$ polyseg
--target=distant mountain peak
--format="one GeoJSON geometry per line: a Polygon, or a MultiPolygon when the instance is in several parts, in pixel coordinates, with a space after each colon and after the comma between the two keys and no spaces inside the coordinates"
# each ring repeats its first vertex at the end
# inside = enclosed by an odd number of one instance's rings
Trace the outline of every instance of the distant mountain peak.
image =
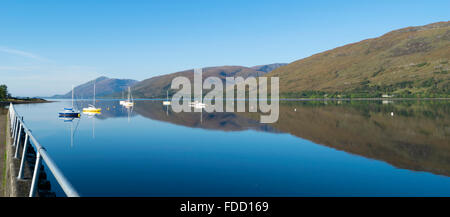
{"type": "Polygon", "coordinates": [[[95,80],[97,82],[110,79],[110,78],[105,76],[101,76],[93,80],[94,81],[95,80]]]}
{"type": "Polygon", "coordinates": [[[272,63],[274,64],[259,65],[251,67],[252,68],[258,71],[260,71],[267,72],[267,73],[272,71],[282,66],[287,65],[287,63],[272,63]]]}
{"type": "MultiPolygon", "coordinates": [[[[138,81],[130,79],[122,79],[110,78],[105,76],[101,76],[93,80],[87,82],[74,88],[75,90],[75,94],[76,98],[92,98],[94,94],[94,82],[96,85],[96,96],[100,97],[110,95],[114,93],[119,92],[126,90],[130,86],[132,86],[138,82],[138,81]]],[[[72,91],[62,95],[56,95],[52,98],[71,98],[72,91]]]]}

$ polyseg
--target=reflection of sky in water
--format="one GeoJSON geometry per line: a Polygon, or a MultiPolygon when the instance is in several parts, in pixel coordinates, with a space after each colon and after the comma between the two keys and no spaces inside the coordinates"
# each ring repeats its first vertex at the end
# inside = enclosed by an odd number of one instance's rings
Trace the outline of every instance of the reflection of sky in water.
{"type": "MultiPolygon", "coordinates": [[[[350,154],[341,150],[348,147],[333,147],[333,143],[327,145],[325,140],[318,142],[327,146],[319,145],[301,138],[300,125],[305,124],[312,129],[319,123],[302,123],[294,118],[302,114],[292,112],[311,112],[317,116],[315,120],[326,123],[334,118],[325,116],[328,106],[307,105],[297,102],[282,103],[279,123],[272,125],[259,125],[259,119],[254,120],[252,114],[213,114],[203,113],[201,122],[199,113],[183,114],[166,113],[160,101],[138,101],[135,109],[129,112],[121,107],[118,101],[100,101],[96,104],[103,109],[102,115],[92,118],[85,116],[73,122],[64,122],[58,119],[57,112],[71,102],[66,101],[53,103],[17,106],[18,113],[25,116],[25,120],[39,141],[44,145],[67,177],[82,196],[341,196],[352,195],[371,196],[450,195],[450,178],[443,175],[397,168],[383,161],[373,160],[365,157],[378,158],[378,155],[370,156],[350,154]],[[74,143],[71,147],[71,126],[74,130],[74,143]]],[[[381,115],[391,110],[405,115],[400,118],[428,117],[426,111],[412,112],[409,105],[396,107],[396,103],[384,104],[380,103],[376,105],[352,105],[349,113],[341,114],[346,116],[356,113],[358,120],[366,120],[361,130],[371,129],[375,120],[382,128],[390,120],[385,118],[377,119],[377,115],[381,115]]],[[[448,121],[448,106],[442,106],[443,113],[432,113],[428,116],[445,115],[443,121],[448,121]]],[[[444,139],[449,139],[448,127],[443,133],[434,135],[432,131],[430,139],[444,134],[444,139]]],[[[336,126],[336,130],[344,124],[344,132],[356,129],[351,126],[345,129],[347,122],[340,120],[341,126],[336,126]]],[[[431,155],[436,151],[448,152],[449,147],[447,143],[439,150],[430,150],[431,155]]],[[[448,173],[449,165],[437,165],[439,170],[446,170],[442,174],[448,173]]],[[[424,171],[435,166],[431,163],[415,170],[424,171]]],[[[334,136],[322,135],[333,142],[334,136]]],[[[412,169],[407,165],[396,166],[412,169]]],[[[52,179],[52,187],[58,186],[52,179]]],[[[356,142],[347,146],[357,146],[356,142]]]]}

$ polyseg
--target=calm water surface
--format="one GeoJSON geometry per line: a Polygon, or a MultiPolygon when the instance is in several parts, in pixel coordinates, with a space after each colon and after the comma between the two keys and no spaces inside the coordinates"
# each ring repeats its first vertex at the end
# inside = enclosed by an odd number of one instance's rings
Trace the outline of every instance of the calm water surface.
{"type": "MultiPolygon", "coordinates": [[[[411,101],[293,102],[280,102],[280,120],[274,124],[259,124],[259,113],[174,113],[164,107],[160,101],[138,101],[133,110],[126,110],[119,105],[119,101],[103,100],[96,104],[103,109],[102,115],[92,116],[82,115],[81,119],[75,119],[71,123],[57,118],[57,112],[70,105],[69,100],[46,104],[16,105],[17,109],[38,139],[46,148],[63,172],[82,196],[450,196],[450,101],[411,101]]],[[[53,190],[59,195],[64,194],[50,175],[53,190]]],[[[87,106],[88,101],[77,101],[79,108],[87,106]]]]}

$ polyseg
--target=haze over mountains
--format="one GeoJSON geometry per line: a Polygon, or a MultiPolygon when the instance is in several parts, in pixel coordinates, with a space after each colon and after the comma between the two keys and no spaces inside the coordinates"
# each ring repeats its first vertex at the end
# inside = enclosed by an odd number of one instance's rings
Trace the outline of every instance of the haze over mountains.
{"type": "MultiPolygon", "coordinates": [[[[241,76],[245,78],[252,76],[275,76],[280,78],[280,97],[285,98],[347,97],[380,97],[384,95],[399,97],[450,97],[450,87],[449,63],[450,55],[450,22],[441,22],[422,26],[405,28],[390,32],[380,37],[365,40],[326,51],[288,64],[278,63],[251,67],[237,66],[229,66],[209,67],[203,69],[203,77],[215,76],[220,78],[241,76]]],[[[97,97],[121,97],[124,89],[128,86],[132,86],[133,96],[137,98],[157,98],[166,96],[166,91],[170,89],[172,79],[178,76],[184,76],[192,80],[194,75],[192,69],[154,77],[138,82],[133,80],[111,79],[103,77],[97,79],[97,97]]],[[[92,97],[93,89],[93,80],[76,88],[76,95],[84,97],[92,97]]],[[[54,97],[70,98],[72,92],[54,97]]]]}

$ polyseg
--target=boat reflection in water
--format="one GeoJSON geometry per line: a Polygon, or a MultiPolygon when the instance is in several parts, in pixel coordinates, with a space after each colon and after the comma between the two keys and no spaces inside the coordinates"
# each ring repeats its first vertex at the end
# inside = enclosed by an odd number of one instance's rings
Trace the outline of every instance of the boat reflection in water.
{"type": "Polygon", "coordinates": [[[87,118],[87,119],[91,119],[92,121],[92,138],[95,139],[95,120],[97,115],[101,115],[101,112],[100,111],[92,112],[93,111],[88,112],[84,111],[83,114],[85,114],[87,118]]]}
{"type": "MultiPolygon", "coordinates": [[[[77,132],[81,119],[82,118],[76,117],[59,117],[59,119],[66,123],[68,123],[70,130],[70,147],[73,148],[74,146],[74,141],[75,133],[77,132]]],[[[94,111],[88,111],[84,110],[83,113],[84,117],[86,117],[86,119],[91,119],[92,121],[92,136],[95,140],[95,120],[96,116],[101,115],[101,114],[100,110],[94,111]]]]}
{"type": "Polygon", "coordinates": [[[68,123],[70,130],[70,147],[73,148],[74,144],[74,137],[75,133],[77,130],[81,119],[79,118],[60,117],[59,119],[65,121],[63,122],[68,123]],[[77,123],[74,123],[75,122],[77,123]]]}
{"type": "Polygon", "coordinates": [[[128,123],[132,122],[131,121],[131,118],[133,113],[134,103],[133,106],[127,106],[123,107],[126,109],[128,119],[128,123]]]}
{"type": "Polygon", "coordinates": [[[151,100],[140,100],[132,107],[119,106],[118,101],[101,101],[103,107],[109,108],[101,116],[93,115],[91,119],[102,119],[126,117],[130,123],[133,117],[138,115],[151,119],[188,127],[223,131],[227,132],[252,130],[278,134],[285,133],[329,147],[368,158],[384,161],[396,167],[416,171],[423,171],[441,175],[450,176],[450,101],[391,101],[387,103],[380,101],[280,101],[280,118],[275,124],[261,124],[259,121],[260,113],[228,113],[184,112],[176,113],[171,110],[170,105],[163,105],[161,101],[151,100]]]}

